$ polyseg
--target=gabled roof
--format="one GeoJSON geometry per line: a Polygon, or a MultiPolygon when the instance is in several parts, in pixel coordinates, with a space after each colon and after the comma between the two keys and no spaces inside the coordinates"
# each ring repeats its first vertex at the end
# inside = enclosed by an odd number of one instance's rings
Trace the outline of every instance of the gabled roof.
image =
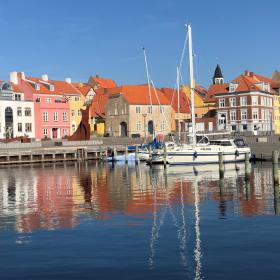
{"type": "Polygon", "coordinates": [[[83,96],[86,96],[92,88],[93,87],[89,85],[84,83],[73,83],[73,84],[79,91],[83,96]]]}
{"type": "MultiPolygon", "coordinates": [[[[175,112],[178,113],[178,93],[177,89],[167,88],[161,88],[160,91],[164,93],[165,97],[166,96],[175,112]]],[[[179,92],[179,112],[182,113],[190,113],[190,101],[187,97],[185,93],[181,90],[179,92]]]]}
{"type": "Polygon", "coordinates": [[[93,98],[90,108],[91,117],[102,117],[102,119],[105,115],[105,108],[108,101],[109,95],[105,94],[96,94],[93,98]]]}
{"type": "Polygon", "coordinates": [[[211,84],[209,88],[206,95],[205,100],[205,102],[215,102],[215,97],[217,94],[226,93],[228,92],[229,84],[211,84]]]}
{"type": "Polygon", "coordinates": [[[95,76],[90,76],[89,81],[88,79],[88,84],[92,86],[97,86],[97,88],[114,88],[118,86],[114,80],[100,77],[97,75],[95,76]]]}
{"type": "Polygon", "coordinates": [[[159,90],[152,87],[150,89],[150,94],[148,85],[124,85],[113,89],[109,89],[108,93],[112,96],[119,94],[123,96],[127,103],[133,105],[151,105],[149,104],[158,105],[170,105],[170,102],[164,94],[164,93],[159,90]]]}

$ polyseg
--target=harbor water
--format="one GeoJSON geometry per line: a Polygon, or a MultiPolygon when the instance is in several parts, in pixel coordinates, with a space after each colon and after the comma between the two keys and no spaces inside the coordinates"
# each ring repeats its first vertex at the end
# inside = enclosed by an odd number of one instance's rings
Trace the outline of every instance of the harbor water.
{"type": "Polygon", "coordinates": [[[250,176],[245,176],[245,165],[225,165],[224,179],[219,180],[219,166],[214,165],[191,167],[166,167],[128,164],[84,163],[77,163],[47,164],[1,167],[0,172],[1,179],[0,194],[0,279],[162,279],[278,279],[280,272],[280,216],[279,187],[274,187],[272,169],[271,165],[253,165],[250,176]]]}

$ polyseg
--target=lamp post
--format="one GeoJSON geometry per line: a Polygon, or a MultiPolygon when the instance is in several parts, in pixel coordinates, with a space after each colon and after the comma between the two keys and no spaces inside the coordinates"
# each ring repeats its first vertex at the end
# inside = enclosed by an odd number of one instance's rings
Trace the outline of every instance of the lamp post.
{"type": "Polygon", "coordinates": [[[142,115],[144,119],[144,141],[146,144],[146,118],[147,114],[143,113],[142,115]]]}

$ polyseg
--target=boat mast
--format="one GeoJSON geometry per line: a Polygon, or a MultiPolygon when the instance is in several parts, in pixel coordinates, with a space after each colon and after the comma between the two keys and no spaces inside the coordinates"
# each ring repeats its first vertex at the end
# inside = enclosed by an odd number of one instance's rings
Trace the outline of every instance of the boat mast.
{"type": "Polygon", "coordinates": [[[187,25],[188,29],[189,55],[189,66],[190,82],[190,86],[191,104],[191,109],[192,127],[193,144],[195,147],[196,143],[196,125],[195,120],[194,101],[194,89],[195,85],[194,82],[193,63],[193,59],[192,40],[192,30],[190,25],[187,25]]]}
{"type": "Polygon", "coordinates": [[[155,125],[153,115],[153,109],[151,93],[150,78],[148,67],[146,52],[145,48],[143,47],[144,58],[145,60],[146,73],[148,86],[148,90],[150,102],[151,113],[153,125],[153,140],[155,137],[155,125]]]}
{"type": "Polygon", "coordinates": [[[177,92],[178,96],[177,109],[177,115],[178,129],[178,133],[179,143],[181,140],[181,135],[180,120],[180,92],[179,77],[179,69],[177,66],[177,92]]]}

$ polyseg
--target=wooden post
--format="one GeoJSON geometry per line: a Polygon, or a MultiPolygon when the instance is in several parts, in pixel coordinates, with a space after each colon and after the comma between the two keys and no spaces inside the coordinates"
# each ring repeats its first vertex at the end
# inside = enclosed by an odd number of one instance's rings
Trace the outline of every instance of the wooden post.
{"type": "Polygon", "coordinates": [[[117,149],[115,145],[113,148],[112,162],[113,161],[115,161],[117,156],[117,149]]]}
{"type": "Polygon", "coordinates": [[[273,150],[272,155],[273,171],[273,175],[274,185],[279,185],[278,167],[279,152],[277,150],[273,150]]]}
{"type": "Polygon", "coordinates": [[[150,144],[149,149],[149,162],[151,166],[152,164],[152,148],[150,144]]]}
{"type": "Polygon", "coordinates": [[[251,170],[250,158],[249,153],[246,153],[245,156],[245,181],[249,181],[250,180],[251,170]]]}
{"type": "Polygon", "coordinates": [[[128,147],[129,146],[125,145],[125,162],[127,165],[128,161],[128,147]]]}
{"type": "Polygon", "coordinates": [[[166,168],[167,158],[167,148],[165,143],[164,145],[164,153],[163,158],[164,168],[166,168]]]}
{"type": "Polygon", "coordinates": [[[219,161],[219,175],[220,179],[224,178],[224,160],[223,153],[221,152],[218,153],[219,161]]]}
{"type": "Polygon", "coordinates": [[[138,160],[138,146],[136,146],[135,153],[135,164],[137,165],[139,163],[138,160]]]}

